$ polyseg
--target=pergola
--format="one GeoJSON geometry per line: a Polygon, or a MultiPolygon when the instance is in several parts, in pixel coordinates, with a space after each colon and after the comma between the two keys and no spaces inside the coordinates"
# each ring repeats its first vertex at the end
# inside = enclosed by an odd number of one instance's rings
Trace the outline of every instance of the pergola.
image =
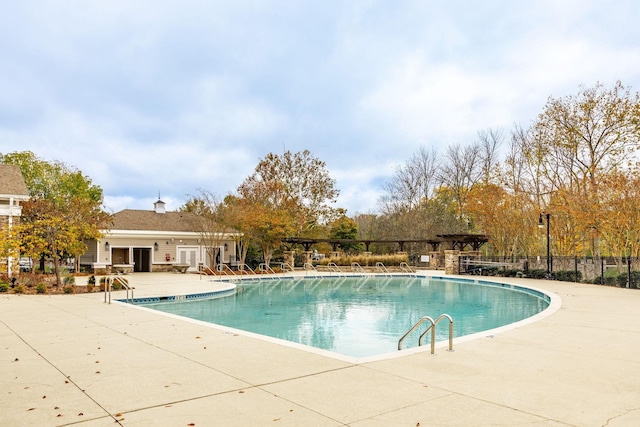
{"type": "Polygon", "coordinates": [[[488,241],[487,235],[473,234],[440,234],[433,238],[427,239],[332,239],[291,237],[280,239],[284,243],[295,245],[302,245],[305,251],[310,251],[312,245],[319,243],[329,243],[335,252],[340,244],[364,243],[367,252],[372,243],[397,243],[399,246],[399,251],[403,252],[405,243],[418,243],[429,244],[433,251],[437,251],[441,244],[448,245],[451,249],[463,251],[469,246],[476,252],[482,245],[488,241]]]}

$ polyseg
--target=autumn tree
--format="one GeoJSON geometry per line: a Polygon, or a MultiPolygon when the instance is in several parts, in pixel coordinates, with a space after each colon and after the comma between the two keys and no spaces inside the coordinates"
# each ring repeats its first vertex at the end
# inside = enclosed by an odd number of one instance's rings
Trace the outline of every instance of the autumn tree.
{"type": "Polygon", "coordinates": [[[198,194],[190,198],[179,210],[187,214],[184,218],[201,239],[208,258],[208,265],[212,266],[216,266],[220,248],[227,233],[233,230],[225,223],[223,215],[223,202],[214,194],[206,190],[200,189],[198,194]]]}
{"type": "Polygon", "coordinates": [[[308,149],[301,152],[294,153],[287,151],[280,155],[270,153],[258,163],[253,174],[244,181],[243,186],[247,187],[264,185],[266,187],[278,192],[275,196],[280,204],[286,203],[293,208],[290,212],[293,223],[293,232],[296,237],[307,237],[314,232],[314,228],[319,224],[325,224],[334,219],[337,210],[333,207],[339,192],[335,187],[335,181],[331,178],[324,162],[313,156],[308,149]]]}
{"type": "Polygon", "coordinates": [[[255,215],[252,210],[257,207],[251,203],[249,199],[242,198],[236,195],[228,195],[224,198],[220,213],[223,221],[236,232],[233,234],[237,249],[239,258],[239,269],[243,270],[246,263],[246,259],[251,243],[254,238],[254,230],[252,227],[256,225],[254,221],[255,215]]]}
{"type": "Polygon", "coordinates": [[[110,217],[102,208],[102,188],[92,184],[90,179],[77,170],[69,167],[60,162],[48,162],[40,159],[30,152],[16,152],[0,156],[0,163],[19,165],[32,200],[24,204],[19,231],[23,251],[30,256],[41,259],[40,267],[43,271],[45,257],[51,257],[56,275],[56,283],[60,285],[60,261],[66,257],[76,258],[76,268],[79,262],[79,256],[88,250],[85,241],[101,237],[100,230],[109,227],[110,217]]]}
{"type": "Polygon", "coordinates": [[[295,218],[294,214],[298,206],[294,202],[288,195],[282,182],[274,181],[265,181],[257,179],[248,179],[238,189],[237,207],[243,216],[241,229],[250,233],[252,239],[262,250],[265,264],[269,264],[275,250],[280,244],[283,237],[290,236],[294,231],[295,218]]]}

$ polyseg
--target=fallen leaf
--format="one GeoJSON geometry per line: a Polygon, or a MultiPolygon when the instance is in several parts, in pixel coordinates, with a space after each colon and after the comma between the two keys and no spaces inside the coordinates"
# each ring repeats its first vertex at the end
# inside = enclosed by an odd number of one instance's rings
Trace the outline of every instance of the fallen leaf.
{"type": "Polygon", "coordinates": [[[35,408],[30,408],[26,411],[30,411],[35,410],[35,408]]]}
{"type": "Polygon", "coordinates": [[[101,362],[99,362],[99,361],[95,361],[96,364],[101,362]]]}
{"type": "Polygon", "coordinates": [[[55,408],[54,406],[54,410],[59,410],[60,408],[56,406],[55,408]]]}
{"type": "Polygon", "coordinates": [[[202,338],[199,336],[194,337],[197,339],[198,339],[202,338]]]}
{"type": "Polygon", "coordinates": [[[57,417],[62,417],[63,415],[62,414],[58,414],[57,417]]]}
{"type": "Polygon", "coordinates": [[[244,390],[240,390],[239,393],[245,393],[245,391],[244,390]]]}
{"type": "Polygon", "coordinates": [[[94,373],[99,374],[100,374],[100,371],[97,371],[94,373]]]}
{"type": "Polygon", "coordinates": [[[277,419],[273,419],[273,421],[280,421],[281,418],[275,418],[277,419]]]}
{"type": "Polygon", "coordinates": [[[195,423],[190,423],[188,424],[186,425],[188,426],[195,426],[195,423]]]}
{"type": "Polygon", "coordinates": [[[46,395],[45,395],[41,397],[43,398],[41,399],[45,399],[46,397],[46,395]]]}
{"type": "Polygon", "coordinates": [[[79,416],[83,416],[84,415],[81,411],[78,415],[79,416]]]}
{"type": "Polygon", "coordinates": [[[15,362],[19,361],[18,357],[17,359],[16,357],[14,361],[15,362]]]}

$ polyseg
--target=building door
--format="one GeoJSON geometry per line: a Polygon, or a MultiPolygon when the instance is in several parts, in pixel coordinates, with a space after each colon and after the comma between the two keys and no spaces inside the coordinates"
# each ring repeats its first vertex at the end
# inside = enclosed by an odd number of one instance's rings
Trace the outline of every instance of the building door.
{"type": "Polygon", "coordinates": [[[134,272],[151,272],[151,248],[133,248],[134,262],[134,272]]]}
{"type": "Polygon", "coordinates": [[[188,271],[197,271],[199,262],[198,249],[197,247],[183,247],[178,249],[178,259],[180,264],[189,265],[188,271]]]}

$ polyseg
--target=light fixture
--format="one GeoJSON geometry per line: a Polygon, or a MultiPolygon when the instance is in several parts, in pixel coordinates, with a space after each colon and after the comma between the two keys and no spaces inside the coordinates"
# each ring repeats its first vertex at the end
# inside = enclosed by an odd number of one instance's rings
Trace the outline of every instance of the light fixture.
{"type": "Polygon", "coordinates": [[[226,243],[225,242],[224,247],[225,251],[228,250],[228,244],[226,243]]]}
{"type": "MultiPolygon", "coordinates": [[[[547,272],[546,274],[548,279],[551,278],[552,266],[552,261],[550,249],[550,213],[545,213],[544,215],[546,219],[547,249],[547,272]]],[[[540,213],[539,218],[538,227],[543,228],[544,226],[543,215],[544,214],[540,213]]]]}
{"type": "Polygon", "coordinates": [[[172,244],[173,244],[175,240],[173,239],[175,238],[171,238],[171,240],[170,240],[172,244]]]}
{"type": "Polygon", "coordinates": [[[110,246],[108,241],[106,242],[105,243],[105,250],[106,250],[108,251],[110,246]]]}
{"type": "Polygon", "coordinates": [[[154,250],[157,251],[158,251],[159,247],[159,245],[156,241],[154,244],[154,250]]]}

